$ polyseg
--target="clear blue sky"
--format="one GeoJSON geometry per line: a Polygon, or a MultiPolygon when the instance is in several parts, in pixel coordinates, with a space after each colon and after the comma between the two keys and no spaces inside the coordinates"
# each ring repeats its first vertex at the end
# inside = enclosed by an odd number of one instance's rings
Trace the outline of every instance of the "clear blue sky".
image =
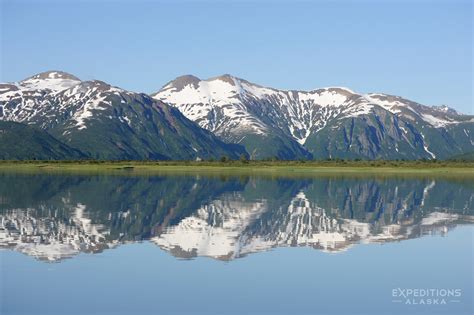
{"type": "Polygon", "coordinates": [[[204,78],[229,73],[263,85],[286,89],[312,89],[328,86],[346,86],[359,92],[384,92],[403,96],[428,105],[447,104],[466,113],[474,113],[473,92],[473,50],[472,32],[473,6],[471,0],[391,1],[189,1],[20,1],[1,0],[1,81],[17,81],[36,73],[52,69],[66,71],[85,79],[99,79],[130,90],[149,93],[157,90],[168,81],[180,75],[191,74],[204,78]]]}

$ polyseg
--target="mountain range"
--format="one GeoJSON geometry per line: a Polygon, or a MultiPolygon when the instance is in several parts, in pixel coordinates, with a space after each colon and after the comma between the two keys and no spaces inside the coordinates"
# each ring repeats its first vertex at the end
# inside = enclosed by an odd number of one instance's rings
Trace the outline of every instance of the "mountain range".
{"type": "MultiPolygon", "coordinates": [[[[55,71],[39,74],[17,83],[0,85],[0,120],[19,122],[45,131],[69,147],[77,149],[85,156],[96,159],[124,160],[139,159],[165,160],[174,159],[180,160],[205,159],[225,155],[234,158],[245,152],[241,146],[224,143],[211,133],[186,118],[176,109],[145,94],[126,91],[98,80],[82,81],[67,73],[55,71]]],[[[24,145],[29,146],[35,139],[27,138],[24,145]]],[[[64,155],[64,159],[70,159],[71,155],[64,155]]],[[[1,151],[9,150],[8,146],[1,151]]]]}
{"type": "Polygon", "coordinates": [[[151,95],[127,91],[98,80],[82,81],[73,75],[59,71],[50,71],[35,75],[20,82],[0,84],[0,143],[2,159],[74,159],[83,158],[121,160],[188,160],[218,158],[225,156],[234,159],[244,155],[254,159],[276,158],[287,159],[447,159],[453,156],[462,156],[474,152],[474,116],[462,114],[446,106],[427,106],[396,96],[378,93],[362,94],[340,87],[323,88],[310,91],[280,90],[261,86],[230,75],[225,75],[205,80],[190,75],[179,77],[151,95]],[[23,131],[22,141],[13,140],[14,129],[23,131]],[[30,127],[42,132],[33,132],[30,127]],[[7,145],[14,142],[15,146],[7,145]]]}
{"type": "Polygon", "coordinates": [[[286,91],[263,87],[229,75],[203,80],[193,76],[184,76],[170,82],[151,96],[178,108],[185,116],[219,136],[223,140],[244,145],[251,157],[256,159],[271,156],[287,159],[304,158],[311,156],[316,159],[335,158],[388,159],[444,159],[456,154],[474,151],[474,116],[463,115],[446,106],[434,107],[425,106],[400,97],[384,94],[360,94],[345,88],[335,87],[319,89],[311,91],[286,91]]]}

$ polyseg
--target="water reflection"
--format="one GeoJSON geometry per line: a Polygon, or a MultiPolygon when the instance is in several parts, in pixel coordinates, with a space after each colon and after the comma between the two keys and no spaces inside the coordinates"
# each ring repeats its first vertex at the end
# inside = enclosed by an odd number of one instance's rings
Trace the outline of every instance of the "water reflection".
{"type": "Polygon", "coordinates": [[[116,176],[87,176],[2,174],[0,178],[0,246],[24,253],[42,260],[56,261],[82,253],[98,253],[125,243],[149,240],[176,257],[185,258],[204,256],[228,260],[280,246],[310,246],[316,249],[331,252],[345,251],[356,244],[398,241],[430,234],[443,234],[459,224],[472,224],[474,220],[474,181],[425,178],[411,179],[391,177],[381,178],[320,177],[309,179],[246,177],[172,176],[138,177],[116,176]]]}

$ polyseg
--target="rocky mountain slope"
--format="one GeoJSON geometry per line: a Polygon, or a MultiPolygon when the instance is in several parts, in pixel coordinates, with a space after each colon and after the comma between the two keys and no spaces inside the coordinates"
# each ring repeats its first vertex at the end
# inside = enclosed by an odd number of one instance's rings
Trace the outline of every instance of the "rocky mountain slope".
{"type": "Polygon", "coordinates": [[[48,132],[66,145],[79,150],[90,158],[107,159],[193,159],[219,158],[224,155],[236,158],[245,151],[239,146],[226,144],[182,115],[178,110],[152,98],[145,94],[130,92],[97,80],[89,81],[81,81],[77,77],[56,70],[39,74],[19,82],[10,84],[0,84],[0,120],[19,122],[37,127],[48,132]]]}
{"type": "Polygon", "coordinates": [[[333,158],[392,159],[444,159],[456,154],[474,151],[474,116],[463,115],[446,106],[436,107],[425,106],[397,96],[382,94],[360,94],[345,88],[336,87],[319,89],[311,91],[287,91],[264,87],[229,75],[203,80],[193,76],[182,76],[170,82],[152,96],[177,108],[187,117],[219,136],[223,140],[243,144],[253,159],[276,156],[283,159],[306,158],[310,156],[318,159],[333,158]]]}

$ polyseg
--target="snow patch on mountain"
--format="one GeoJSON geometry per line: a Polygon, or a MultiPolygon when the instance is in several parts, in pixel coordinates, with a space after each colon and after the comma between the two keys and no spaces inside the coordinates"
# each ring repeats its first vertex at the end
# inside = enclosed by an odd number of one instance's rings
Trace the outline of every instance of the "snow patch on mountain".
{"type": "Polygon", "coordinates": [[[48,89],[57,92],[71,87],[76,85],[80,83],[80,81],[73,80],[67,79],[58,79],[31,79],[22,81],[18,84],[20,88],[23,88],[29,90],[39,90],[48,89]]]}
{"type": "Polygon", "coordinates": [[[177,103],[199,104],[208,102],[212,104],[215,102],[220,102],[234,97],[241,92],[241,89],[234,85],[227,82],[216,79],[208,81],[200,81],[197,88],[191,85],[187,85],[177,93],[172,93],[177,89],[171,86],[169,88],[165,89],[162,97],[166,97],[170,102],[177,103]]]}
{"type": "Polygon", "coordinates": [[[88,100],[82,107],[82,109],[76,112],[76,113],[73,117],[76,121],[76,127],[80,130],[85,129],[87,128],[86,124],[86,120],[92,117],[93,117],[93,111],[96,110],[102,110],[107,108],[102,105],[111,105],[111,103],[106,101],[107,96],[102,96],[104,97],[100,97],[88,100]]]}
{"type": "Polygon", "coordinates": [[[427,122],[433,126],[437,128],[444,127],[450,124],[456,123],[456,121],[454,121],[447,119],[443,119],[432,115],[430,114],[424,113],[422,114],[421,114],[423,119],[427,122]]]}
{"type": "Polygon", "coordinates": [[[24,80],[15,84],[21,89],[28,90],[50,90],[56,92],[69,88],[78,84],[82,81],[76,77],[71,75],[64,72],[56,71],[50,71],[48,72],[41,73],[24,80]]]}
{"type": "Polygon", "coordinates": [[[323,106],[342,106],[347,102],[348,96],[340,93],[335,89],[327,88],[322,90],[318,90],[314,92],[300,92],[302,91],[297,92],[297,99],[291,97],[293,93],[289,92],[285,92],[290,96],[291,101],[296,101],[298,100],[304,102],[311,102],[318,105],[323,106]]]}
{"type": "Polygon", "coordinates": [[[425,151],[434,159],[436,158],[436,155],[432,152],[429,150],[428,145],[426,142],[425,137],[423,133],[420,133],[421,136],[423,140],[423,146],[425,151]]]}

